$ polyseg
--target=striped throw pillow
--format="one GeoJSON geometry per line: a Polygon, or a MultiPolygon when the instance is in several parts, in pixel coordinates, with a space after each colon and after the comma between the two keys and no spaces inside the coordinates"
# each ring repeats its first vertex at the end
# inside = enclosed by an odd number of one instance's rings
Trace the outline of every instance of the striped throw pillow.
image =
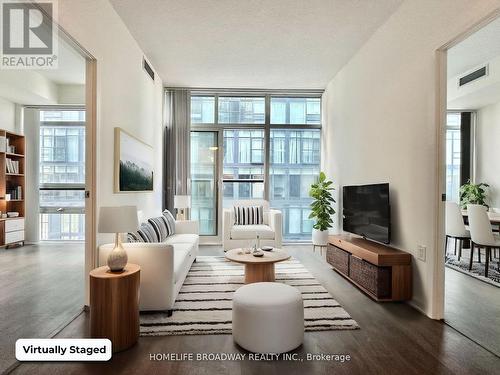
{"type": "Polygon", "coordinates": [[[127,242],[130,243],[140,242],[144,242],[142,238],[137,231],[135,232],[131,232],[127,233],[127,242]]]}
{"type": "Polygon", "coordinates": [[[165,219],[168,231],[168,236],[175,234],[175,219],[171,212],[167,210],[164,210],[162,214],[165,219]]]}
{"type": "Polygon", "coordinates": [[[263,224],[263,206],[234,206],[235,225],[256,225],[263,224]]]}
{"type": "Polygon", "coordinates": [[[169,233],[169,232],[166,220],[164,216],[162,215],[163,216],[148,219],[149,224],[152,226],[159,240],[159,242],[164,242],[167,237],[168,237],[169,233]]]}
{"type": "Polygon", "coordinates": [[[137,231],[137,232],[144,242],[151,243],[156,243],[160,242],[158,237],[153,227],[150,223],[143,223],[137,231]]]}

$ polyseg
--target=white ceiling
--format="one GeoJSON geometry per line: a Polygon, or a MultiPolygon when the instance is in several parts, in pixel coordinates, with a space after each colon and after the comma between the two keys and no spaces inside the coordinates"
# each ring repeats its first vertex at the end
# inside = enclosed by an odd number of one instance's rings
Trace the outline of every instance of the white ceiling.
{"type": "Polygon", "coordinates": [[[110,0],[113,5],[167,86],[251,88],[323,88],[373,33],[396,9],[404,0],[183,0],[110,0]]]}
{"type": "Polygon", "coordinates": [[[448,69],[447,67],[448,79],[468,71],[500,55],[500,17],[493,21],[455,46],[448,50],[448,69]]]}
{"type": "Polygon", "coordinates": [[[448,108],[459,110],[474,110],[500,101],[500,82],[499,78],[500,56],[500,19],[496,19],[455,46],[448,50],[448,56],[447,60],[448,70],[448,108]],[[485,77],[458,88],[458,77],[472,70],[481,66],[487,62],[489,65],[489,74],[485,77]]]}

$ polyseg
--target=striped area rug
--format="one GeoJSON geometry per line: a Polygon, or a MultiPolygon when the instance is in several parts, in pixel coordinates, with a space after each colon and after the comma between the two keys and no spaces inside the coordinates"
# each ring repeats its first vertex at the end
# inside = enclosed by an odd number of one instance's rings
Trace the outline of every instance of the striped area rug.
{"type": "MultiPolygon", "coordinates": [[[[187,276],[175,303],[173,315],[169,318],[166,313],[141,314],[140,321],[140,332],[142,336],[183,335],[212,334],[231,334],[232,314],[232,298],[234,291],[244,284],[244,265],[228,261],[222,256],[198,256],[187,276]]],[[[328,292],[308,271],[299,261],[292,259],[287,261],[276,263],[276,280],[295,287],[301,291],[304,301],[305,331],[360,329],[358,325],[340,305],[328,292]]]]}

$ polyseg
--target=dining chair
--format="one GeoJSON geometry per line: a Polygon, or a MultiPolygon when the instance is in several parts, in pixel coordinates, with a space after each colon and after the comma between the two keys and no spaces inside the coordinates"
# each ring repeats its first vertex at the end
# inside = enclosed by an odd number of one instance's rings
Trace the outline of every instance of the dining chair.
{"type": "Polygon", "coordinates": [[[481,205],[467,205],[467,210],[469,221],[469,226],[471,237],[471,254],[470,256],[469,271],[472,267],[474,249],[478,247],[478,253],[483,246],[486,250],[485,273],[485,277],[488,277],[489,264],[491,249],[496,249],[500,248],[500,237],[494,234],[492,228],[487,212],[486,206],[481,205]]]}
{"type": "Polygon", "coordinates": [[[446,202],[445,215],[445,233],[446,231],[445,252],[447,255],[448,251],[448,242],[449,238],[454,239],[454,255],[457,255],[457,241],[458,243],[458,258],[459,262],[462,254],[463,240],[471,240],[470,232],[466,228],[460,208],[456,202],[446,202]]]}

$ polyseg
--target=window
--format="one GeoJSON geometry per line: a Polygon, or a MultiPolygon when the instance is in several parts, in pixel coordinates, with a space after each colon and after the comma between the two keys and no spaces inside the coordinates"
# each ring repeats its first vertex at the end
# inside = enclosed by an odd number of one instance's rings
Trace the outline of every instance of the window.
{"type": "Polygon", "coordinates": [[[215,120],[215,98],[212,96],[192,96],[191,99],[191,123],[196,123],[213,124],[215,120]]]}
{"type": "MultiPolygon", "coordinates": [[[[230,208],[235,200],[248,199],[268,199],[272,208],[280,209],[283,213],[283,231],[285,240],[310,240],[313,222],[309,219],[311,198],[309,196],[310,185],[317,179],[320,171],[321,101],[320,94],[300,97],[274,96],[270,94],[239,96],[228,95],[228,93],[207,95],[201,91],[192,95],[191,106],[192,130],[203,132],[213,131],[222,138],[222,149],[216,153],[223,159],[217,175],[222,181],[221,206],[230,208]],[[204,120],[205,113],[210,113],[204,120]]],[[[193,195],[200,194],[196,174],[192,172],[193,195]]],[[[211,205],[218,194],[210,193],[213,198],[211,205]]],[[[202,215],[193,211],[193,218],[202,215]]],[[[192,141],[192,153],[194,148],[199,147],[192,141]]],[[[192,157],[192,163],[199,159],[192,157]]],[[[210,216],[216,222],[216,215],[210,216]]],[[[204,158],[202,163],[209,159],[204,158]]]]}
{"type": "Polygon", "coordinates": [[[85,232],[84,221],[85,196],[84,198],[85,182],[85,112],[74,110],[52,110],[50,111],[40,111],[40,161],[39,166],[40,180],[39,193],[40,215],[40,240],[84,240],[85,232]]]}
{"type": "Polygon", "coordinates": [[[191,131],[191,218],[199,221],[200,231],[200,235],[216,235],[217,231],[217,200],[216,191],[217,169],[216,158],[217,148],[217,132],[191,131]]]}
{"type": "Polygon", "coordinates": [[[261,97],[219,97],[218,102],[218,107],[219,123],[224,124],[265,124],[265,98],[261,97]]]}
{"type": "Polygon", "coordinates": [[[312,221],[308,219],[312,200],[309,196],[310,185],[315,181],[320,171],[320,130],[271,129],[271,154],[275,155],[276,146],[284,156],[277,158],[273,157],[270,164],[271,206],[281,210],[284,216],[283,223],[283,231],[285,238],[291,240],[310,239],[312,221]],[[284,151],[281,150],[284,145],[284,151]]]}
{"type": "Polygon", "coordinates": [[[461,125],[461,115],[459,112],[451,113],[451,112],[447,114],[446,137],[446,194],[447,200],[459,202],[460,175],[461,163],[461,133],[460,129],[461,125]]]}
{"type": "Polygon", "coordinates": [[[223,172],[223,195],[225,207],[231,207],[234,200],[243,199],[264,199],[264,130],[250,130],[232,129],[230,130],[224,130],[224,149],[223,172]]]}
{"type": "Polygon", "coordinates": [[[321,122],[321,102],[320,98],[281,98],[273,97],[271,100],[271,124],[315,124],[319,125],[321,122]]]}

